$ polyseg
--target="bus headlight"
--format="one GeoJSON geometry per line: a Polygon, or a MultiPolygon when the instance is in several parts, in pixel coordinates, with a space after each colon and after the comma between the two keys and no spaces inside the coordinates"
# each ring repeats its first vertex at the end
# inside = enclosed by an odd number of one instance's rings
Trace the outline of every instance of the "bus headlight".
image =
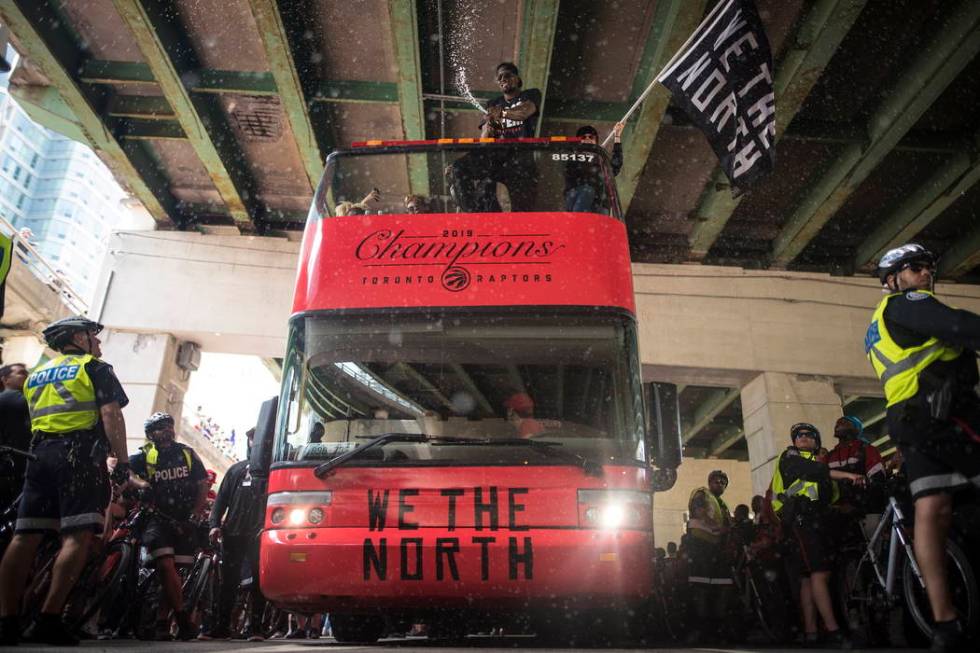
{"type": "Polygon", "coordinates": [[[578,490],[579,522],[581,527],[608,530],[630,529],[637,530],[648,530],[652,528],[652,510],[651,495],[648,493],[624,490],[578,490]]]}
{"type": "Polygon", "coordinates": [[[326,507],[332,503],[332,491],[320,491],[318,492],[281,492],[270,494],[267,503],[271,511],[269,519],[273,526],[294,528],[298,527],[319,525],[326,519],[326,507]]]}

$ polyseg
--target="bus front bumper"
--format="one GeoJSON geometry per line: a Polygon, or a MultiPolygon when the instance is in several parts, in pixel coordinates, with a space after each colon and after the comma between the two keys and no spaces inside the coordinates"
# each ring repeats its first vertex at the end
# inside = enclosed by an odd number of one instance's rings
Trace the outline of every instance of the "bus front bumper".
{"type": "Polygon", "coordinates": [[[421,608],[460,605],[522,608],[573,603],[584,608],[604,608],[617,603],[632,604],[647,600],[652,588],[653,534],[643,531],[606,531],[575,529],[544,529],[523,531],[425,528],[416,530],[369,531],[362,528],[292,528],[268,530],[262,533],[260,563],[262,593],[275,603],[296,607],[307,605],[316,610],[367,610],[393,608],[421,608]]]}

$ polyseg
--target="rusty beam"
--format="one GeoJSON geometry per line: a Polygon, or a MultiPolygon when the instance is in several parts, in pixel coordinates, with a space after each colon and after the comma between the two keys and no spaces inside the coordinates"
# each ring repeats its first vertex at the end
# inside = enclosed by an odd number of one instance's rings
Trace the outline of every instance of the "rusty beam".
{"type": "MultiPolygon", "coordinates": [[[[541,103],[539,116],[544,116],[551,61],[559,10],[560,0],[525,0],[521,28],[518,62],[525,88],[538,88],[541,92],[541,103]]],[[[538,118],[535,135],[539,135],[543,120],[538,118]]]]}
{"type": "MultiPolygon", "coordinates": [[[[632,88],[637,98],[695,29],[702,17],[707,0],[660,0],[656,5],[654,19],[649,32],[641,62],[632,88]]],[[[623,215],[627,214],[643,173],[664,116],[670,101],[670,92],[661,85],[657,85],[643,103],[636,120],[632,121],[623,143],[624,163],[621,173],[616,179],[623,215]]]]}
{"type": "MultiPolygon", "coordinates": [[[[420,58],[420,42],[418,20],[418,9],[416,0],[388,0],[388,6],[392,38],[395,54],[395,59],[398,70],[398,94],[404,138],[410,140],[420,140],[425,138],[425,116],[422,97],[422,78],[420,58]]],[[[429,196],[429,176],[427,163],[424,155],[408,155],[407,159],[409,184],[412,193],[429,196]]]]}
{"type": "Polygon", "coordinates": [[[250,5],[282,105],[297,145],[311,189],[316,189],[322,174],[324,157],[319,149],[309,115],[307,101],[293,59],[286,31],[276,0],[249,0],[250,5]]]}
{"type": "MultiPolygon", "coordinates": [[[[36,0],[0,0],[0,19],[14,33],[21,54],[40,68],[56,89],[64,106],[77,121],[77,129],[87,143],[102,154],[102,158],[117,179],[132,192],[159,224],[169,226],[181,222],[177,201],[165,186],[151,186],[143,177],[136,163],[131,160],[126,150],[105,125],[95,105],[103,100],[101,95],[83,86],[75,76],[83,60],[82,54],[50,3],[36,0]]],[[[69,115],[63,112],[62,117],[69,115]]]]}
{"type": "Polygon", "coordinates": [[[980,51],[980,4],[974,0],[962,0],[943,12],[945,22],[917,49],[917,53],[896,84],[882,93],[884,99],[869,119],[866,128],[868,142],[864,145],[856,145],[845,148],[822,176],[804,192],[804,197],[787,220],[772,246],[772,264],[776,267],[784,267],[794,260],[833,217],[908,131],[933,104],[980,51]]]}
{"type": "Polygon", "coordinates": [[[198,68],[193,50],[183,37],[181,28],[176,23],[180,13],[171,2],[143,0],[113,0],[117,11],[131,32],[154,77],[175,114],[177,121],[207,172],[233,220],[241,226],[251,226],[261,218],[261,208],[255,198],[255,185],[246,169],[243,152],[235,147],[236,141],[219,109],[209,97],[195,103],[182,76],[198,68]]]}

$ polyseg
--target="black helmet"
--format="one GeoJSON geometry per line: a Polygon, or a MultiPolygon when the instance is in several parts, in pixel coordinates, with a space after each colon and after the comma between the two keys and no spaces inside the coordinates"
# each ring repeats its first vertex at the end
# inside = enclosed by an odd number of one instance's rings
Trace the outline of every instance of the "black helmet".
{"type": "Polygon", "coordinates": [[[59,351],[71,338],[76,332],[90,332],[97,334],[103,330],[103,325],[82,316],[72,316],[55,321],[47,326],[42,333],[49,347],[59,351]]]}
{"type": "Polygon", "coordinates": [[[817,448],[821,448],[821,439],[819,430],[813,425],[809,423],[801,423],[803,422],[794,424],[791,428],[791,440],[795,445],[795,441],[799,435],[804,432],[808,432],[812,433],[816,442],[817,448]]]}
{"type": "Polygon", "coordinates": [[[726,486],[729,484],[729,479],[727,475],[724,471],[720,470],[713,470],[708,476],[708,480],[709,484],[712,480],[718,479],[724,482],[726,486]]]}
{"type": "Polygon", "coordinates": [[[915,261],[922,261],[935,265],[936,258],[934,254],[919,244],[910,243],[887,251],[878,262],[877,272],[880,280],[883,285],[888,276],[897,272],[907,263],[915,261]]]}
{"type": "Polygon", "coordinates": [[[148,434],[152,431],[158,429],[163,426],[169,426],[173,427],[176,424],[174,418],[169,414],[165,412],[156,412],[144,421],[144,432],[148,434]]]}

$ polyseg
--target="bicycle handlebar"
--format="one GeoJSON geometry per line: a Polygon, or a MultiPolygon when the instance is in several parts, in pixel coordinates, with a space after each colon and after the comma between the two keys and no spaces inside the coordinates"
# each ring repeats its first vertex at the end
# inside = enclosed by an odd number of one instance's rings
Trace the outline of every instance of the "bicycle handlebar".
{"type": "Polygon", "coordinates": [[[11,454],[23,457],[33,461],[37,461],[37,456],[27,451],[5,445],[0,445],[0,454],[11,454]]]}

